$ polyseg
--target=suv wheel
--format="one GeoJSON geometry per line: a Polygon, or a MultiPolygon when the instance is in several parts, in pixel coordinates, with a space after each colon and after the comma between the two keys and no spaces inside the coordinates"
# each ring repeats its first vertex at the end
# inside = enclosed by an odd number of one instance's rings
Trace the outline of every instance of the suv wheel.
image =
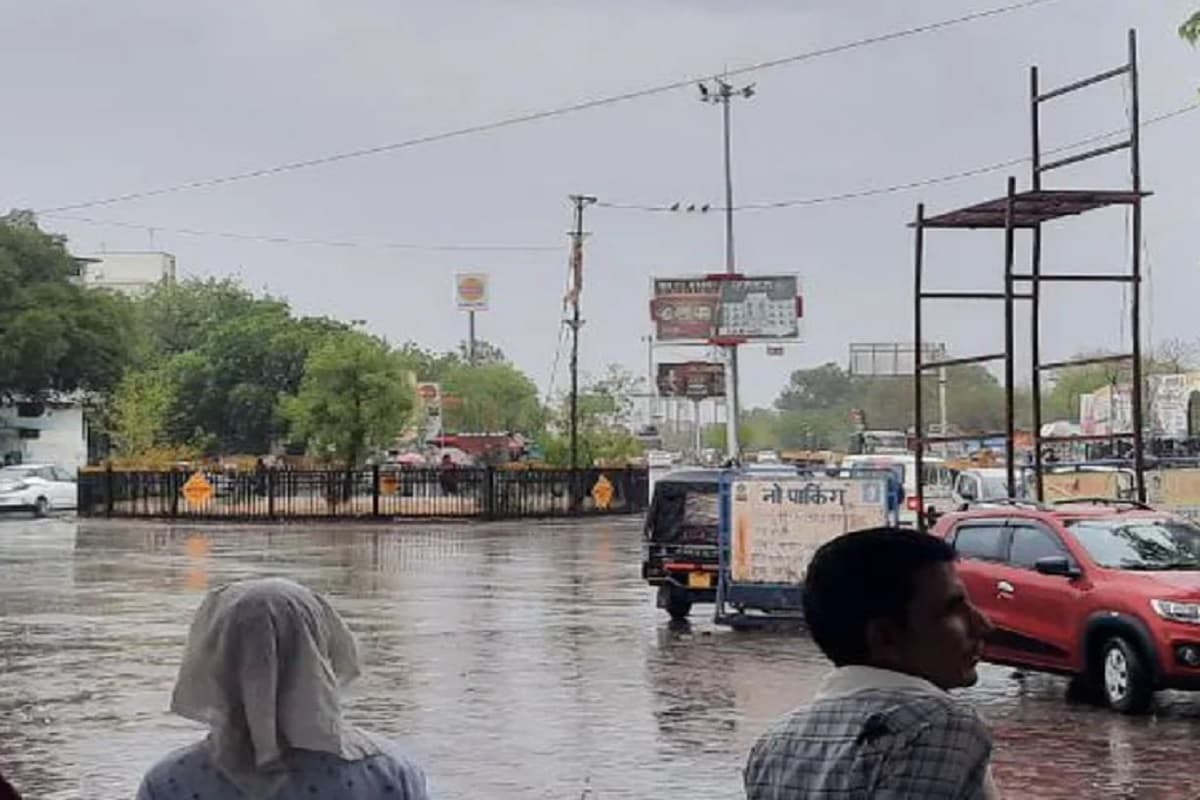
{"type": "Polygon", "coordinates": [[[1116,637],[1107,640],[1100,653],[1098,682],[1102,690],[1104,698],[1109,707],[1121,713],[1132,714],[1145,713],[1151,705],[1153,693],[1144,659],[1139,651],[1124,638],[1116,637]]]}

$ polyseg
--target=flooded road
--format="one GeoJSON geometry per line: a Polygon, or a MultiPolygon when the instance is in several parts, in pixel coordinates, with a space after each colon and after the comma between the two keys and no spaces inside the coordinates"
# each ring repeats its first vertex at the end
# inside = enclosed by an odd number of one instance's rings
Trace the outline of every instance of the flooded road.
{"type": "MultiPolygon", "coordinates": [[[[747,748],[771,719],[809,697],[826,666],[803,635],[737,633],[712,627],[699,606],[691,629],[672,631],[639,578],[639,526],[634,520],[385,527],[195,527],[89,521],[0,519],[0,766],[32,798],[130,798],[144,769],[167,750],[198,738],[199,727],[165,713],[188,622],[207,588],[236,578],[266,575],[289,576],[329,595],[361,641],[365,670],[347,702],[354,721],[400,740],[427,767],[440,798],[503,800],[741,796],[740,771],[747,748]]],[[[1167,694],[1154,717],[1135,720],[1064,702],[1064,681],[1042,677],[1015,680],[1009,670],[986,667],[979,687],[969,692],[997,732],[996,777],[1006,797],[1200,797],[1200,776],[1189,762],[1200,730],[1200,695],[1167,694]]]]}

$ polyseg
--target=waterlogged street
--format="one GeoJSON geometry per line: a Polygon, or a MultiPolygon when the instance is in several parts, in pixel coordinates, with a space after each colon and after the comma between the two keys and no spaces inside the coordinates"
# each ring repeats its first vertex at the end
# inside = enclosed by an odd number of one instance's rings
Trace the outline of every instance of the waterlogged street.
{"type": "MultiPolygon", "coordinates": [[[[745,750],[771,718],[809,696],[825,667],[803,635],[736,633],[712,627],[700,608],[690,630],[672,630],[639,579],[639,528],[635,519],[581,523],[379,527],[187,527],[56,519],[40,521],[0,519],[0,762],[30,798],[115,798],[132,796],[142,770],[166,750],[197,738],[200,729],[165,712],[189,619],[207,587],[254,575],[286,575],[329,594],[361,640],[366,670],[347,701],[355,721],[401,740],[428,768],[440,798],[454,799],[738,797],[745,750]]],[[[1154,718],[1130,719],[1063,701],[1064,682],[1039,676],[1016,681],[1009,670],[989,667],[969,697],[981,707],[997,732],[996,776],[1006,796],[1061,798],[1119,797],[1172,798],[1200,796],[1200,777],[1190,759],[1200,727],[1200,696],[1167,695],[1154,718]]]]}

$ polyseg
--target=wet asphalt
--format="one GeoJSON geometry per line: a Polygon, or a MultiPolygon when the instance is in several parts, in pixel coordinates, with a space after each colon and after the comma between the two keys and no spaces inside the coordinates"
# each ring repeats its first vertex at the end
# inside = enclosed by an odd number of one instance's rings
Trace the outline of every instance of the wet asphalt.
{"type": "MultiPolygon", "coordinates": [[[[810,697],[827,666],[803,633],[736,632],[712,626],[707,606],[696,607],[691,626],[672,627],[639,577],[640,520],[615,518],[567,523],[433,524],[257,527],[165,525],[66,518],[36,520],[0,519],[0,769],[31,798],[131,798],[143,771],[164,753],[204,735],[200,728],[165,711],[190,617],[208,588],[243,577],[287,576],[328,594],[361,640],[365,672],[346,698],[349,717],[363,726],[398,739],[427,768],[439,798],[503,800],[698,797],[741,797],[740,771],[748,746],[773,718],[810,697]]],[[[1163,694],[1153,716],[1133,719],[1066,701],[1064,680],[984,666],[979,686],[965,693],[991,723],[996,735],[995,775],[1005,797],[1022,798],[1200,798],[1200,772],[1190,758],[1200,738],[1200,694],[1163,694]]]]}

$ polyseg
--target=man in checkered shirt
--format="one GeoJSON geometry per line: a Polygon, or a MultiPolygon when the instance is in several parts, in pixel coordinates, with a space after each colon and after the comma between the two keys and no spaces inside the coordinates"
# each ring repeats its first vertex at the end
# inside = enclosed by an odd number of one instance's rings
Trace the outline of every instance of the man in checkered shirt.
{"type": "Polygon", "coordinates": [[[954,550],[940,538],[900,528],[880,528],[846,534],[820,547],[809,566],[804,587],[804,612],[813,639],[836,667],[824,680],[812,703],[791,713],[761,737],[751,751],[745,773],[747,800],[860,800],[985,800],[998,797],[990,776],[991,734],[976,712],[949,696],[947,690],[974,684],[983,638],[991,628],[987,620],[970,602],[954,570],[954,550]]]}

